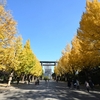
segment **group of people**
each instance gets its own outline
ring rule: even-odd
[[[68,86],[69,88],[74,87],[72,88],[79,89],[80,89],[80,83],[78,79],[76,79],[71,81],[71,79],[68,79]],[[92,80],[88,80],[90,81],[85,81],[85,86],[87,91],[88,91],[89,93],[90,87],[92,91],[94,87],[93,81],[92,83]],[[73,85],[74,86],[72,86],[72,85]]]
[[[85,81],[85,86],[88,92],[89,92],[90,88],[93,90],[94,86],[93,82],[91,81],[93,80],[88,80],[90,81]]]
[[[71,79],[68,79],[68,87],[71,88],[73,84],[73,88],[80,89],[80,87],[79,80],[75,79],[77,80],[72,80],[71,82]]]

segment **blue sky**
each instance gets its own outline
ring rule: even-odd
[[[25,42],[29,39],[31,44],[31,48],[36,56],[37,56],[38,60],[54,61],[59,60],[60,56],[61,58],[61,53],[68,43],[72,43],[71,42],[76,33],[79,26],[79,22],[80,22],[83,11],[85,11],[86,1],[87,0],[7,0],[7,3],[6,8],[9,10],[11,10],[11,12],[14,18],[17,22],[18,24],[17,26],[19,34],[21,34],[23,39],[23,43],[25,44]]]

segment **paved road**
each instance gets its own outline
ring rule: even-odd
[[[34,85],[34,83],[28,84],[30,85],[26,84],[22,84],[16,85],[17,84],[12,85],[15,87],[5,87],[1,88],[0,86],[0,100],[100,100],[100,91],[90,91],[89,94],[86,90],[82,89],[79,90],[71,89],[68,88],[66,83],[62,82],[55,83],[57,82],[52,81],[45,83],[43,80],[42,82],[41,80],[40,85]]]

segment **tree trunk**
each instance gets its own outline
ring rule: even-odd
[[[32,77],[32,82],[34,82],[34,74]]]
[[[12,79],[13,75],[14,72],[10,72],[12,73],[9,75],[9,78],[7,86],[10,86],[11,84]]]
[[[25,80],[25,75],[22,75],[22,80],[20,81],[24,82],[26,79]]]

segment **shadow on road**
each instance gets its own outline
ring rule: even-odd
[[[90,93],[89,93],[85,90],[80,90],[70,89],[68,88],[66,83],[62,82],[59,82],[57,83],[53,81],[49,82],[46,82],[48,83],[42,81],[41,80],[40,85],[35,85],[34,83],[28,84],[22,84],[16,85],[18,84],[12,84],[12,86],[14,86],[16,90],[17,91],[12,90],[8,91],[6,91],[2,94],[6,95],[4,96],[5,98],[5,100],[100,100],[100,92],[94,91],[90,91]]]

